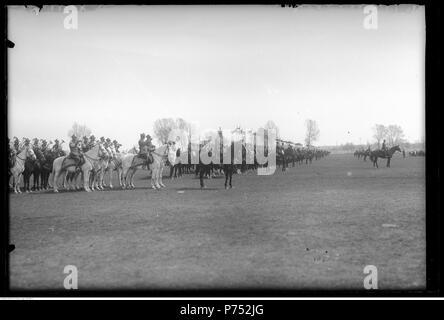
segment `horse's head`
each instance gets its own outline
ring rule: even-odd
[[[393,147],[394,152],[398,151],[401,152],[402,152],[400,147],[401,146],[397,145]]]
[[[100,158],[104,158],[108,157],[108,152],[104,146],[102,146],[104,145],[100,143],[96,144],[98,145],[98,157]]]
[[[32,148],[28,146],[27,148],[26,146],[26,158],[28,158],[32,160],[36,160],[36,156]]]

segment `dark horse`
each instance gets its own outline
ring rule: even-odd
[[[377,162],[378,158],[382,158],[387,159],[387,167],[390,167],[390,162],[393,155],[396,151],[402,152],[399,146],[400,145],[398,145],[391,148],[385,152],[385,151],[378,149],[370,153],[370,159],[372,162],[374,167],[378,168],[378,164]]]
[[[52,171],[53,162],[57,157],[65,155],[65,152],[61,151],[57,152],[52,150],[46,150],[44,154],[45,158],[45,160],[42,164],[41,169],[41,187],[44,191],[45,190],[49,189],[50,185],[49,184],[49,177]]]
[[[37,191],[41,189],[40,180],[42,168],[42,164],[44,163],[46,159],[42,151],[38,148],[34,148],[34,152],[36,155],[36,160],[28,159],[25,162],[25,167],[23,172],[24,184],[24,191],[29,192],[33,190]],[[31,190],[30,186],[30,179],[33,175],[33,186]]]
[[[232,142],[227,151],[230,152],[230,163],[223,163],[223,150],[221,146],[219,162],[220,164],[213,163],[205,164],[199,158],[199,163],[197,166],[196,171],[199,175],[200,185],[201,189],[205,188],[204,181],[204,176],[209,175],[212,170],[220,168],[223,170],[225,177],[225,185],[224,183],[225,189],[232,189],[232,177],[238,166],[234,162],[234,142]],[[212,158],[212,149],[208,151],[208,156]],[[202,149],[202,145],[200,147],[199,153]],[[243,149],[242,149],[244,154],[244,147]]]

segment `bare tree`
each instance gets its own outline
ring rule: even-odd
[[[68,137],[72,138],[71,137],[75,134],[78,138],[84,137],[84,136],[88,137],[90,136],[92,131],[85,125],[81,125],[76,122],[75,122],[72,127],[68,132]]]
[[[172,130],[176,128],[176,123],[174,119],[172,118],[163,118],[161,119],[157,119],[154,124],[154,134],[158,141],[163,144],[168,142],[169,135]]]
[[[388,143],[390,146],[399,145],[403,143],[404,141],[404,134],[402,128],[398,125],[389,125],[387,128],[387,137]]]
[[[313,146],[312,145],[313,143],[318,140],[320,133],[319,129],[315,120],[309,119],[307,119],[306,122],[306,135],[305,142],[307,147]]]
[[[381,124],[376,124],[373,128],[374,133],[373,137],[376,139],[377,143],[377,147],[380,148],[380,147],[382,140],[386,138],[387,136],[388,131],[387,127]]]

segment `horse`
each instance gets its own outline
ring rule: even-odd
[[[224,185],[225,189],[232,189],[232,178],[234,171],[235,173],[240,165],[241,168],[245,161],[244,149],[242,147],[241,164],[234,164],[234,141],[230,145],[225,148],[226,152],[230,152],[230,159],[229,163],[223,163],[223,149],[221,149],[225,147],[221,144],[221,148],[219,156],[219,163],[221,164],[211,162],[205,165],[200,158],[199,163],[196,168],[196,172],[198,172],[200,184],[200,189],[205,189],[204,178],[207,175],[211,176],[211,171],[215,169],[222,169],[225,177],[225,181]],[[207,145],[200,146],[200,153],[203,150],[209,154],[207,155],[211,158],[213,150],[209,148],[210,144],[205,144]]]
[[[104,175],[104,177],[107,172],[109,175],[109,182],[108,186],[111,190],[113,187],[112,183],[113,177],[114,170],[115,171],[117,171],[117,175],[119,180],[119,184],[122,188],[123,184],[122,177],[122,162],[124,155],[123,153],[119,153],[117,152],[113,149],[111,149],[112,155],[112,157],[109,161],[108,167],[105,170]],[[106,185],[105,181],[103,184]]]
[[[390,161],[394,153],[397,151],[401,152],[399,145],[397,145],[384,152],[385,151],[379,149],[371,152],[370,155],[370,159],[372,162],[374,167],[378,168],[378,164],[377,163],[378,157],[387,159],[387,167],[390,167]]]
[[[162,175],[165,162],[168,159],[170,163],[175,163],[177,150],[174,142],[169,142],[150,152],[152,156],[152,162],[148,164],[148,167],[151,171],[151,187],[154,189],[160,189],[166,186],[162,183]],[[135,173],[139,167],[147,164],[147,160],[135,154],[129,153],[122,158],[122,180],[123,184],[122,188],[136,188],[133,181]]]
[[[104,190],[104,178],[105,172],[107,169],[109,165],[110,161],[113,157],[113,153],[109,148],[105,148],[105,154],[101,159],[99,162],[99,168],[94,176],[96,178],[94,182],[93,180],[92,190],[94,190],[94,183],[95,181],[96,188],[99,190]]]
[[[42,164],[45,160],[42,152],[37,149],[32,149],[36,155],[36,159],[27,159],[25,162],[25,168],[23,172],[24,189],[27,193],[33,191],[40,190],[40,180],[41,168]],[[30,187],[30,179],[33,175],[33,188]]]
[[[91,190],[89,186],[89,176],[91,171],[97,166],[99,162],[101,157],[105,154],[105,152],[101,144],[97,144],[90,150],[84,153],[85,162],[80,166],[81,173],[82,173],[84,188],[85,191],[90,192]],[[54,192],[57,193],[58,191],[58,187],[57,183],[60,175],[63,173],[76,173],[77,166],[74,162],[67,167],[62,167],[63,163],[67,156],[62,156],[55,159],[53,163],[53,167],[52,171],[53,177],[53,184]],[[66,181],[66,179],[63,180]]]
[[[30,146],[27,146],[21,150],[15,157],[15,162],[13,167],[11,167],[9,171],[10,175],[12,175],[13,179],[13,187],[14,193],[21,193],[20,186],[20,179],[22,175],[25,168],[25,163],[27,159],[35,160],[36,156],[33,150]]]
[[[54,153],[49,150],[47,150],[44,154],[45,160],[41,165],[40,179],[41,181],[41,189],[46,190],[48,189],[49,185],[49,177],[52,170],[52,164],[55,158],[55,157]]]

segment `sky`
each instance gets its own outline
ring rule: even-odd
[[[320,132],[316,145],[374,142],[372,128],[376,124],[397,124],[403,128],[406,139],[412,142],[424,139],[425,123],[425,12],[422,6],[378,6],[378,29],[365,29],[363,23],[366,16],[362,6],[305,6],[294,8],[257,6],[106,6],[78,11],[78,29],[66,29],[63,24],[66,14],[56,8],[47,7],[37,15],[32,10],[21,7],[8,7],[8,38],[15,43],[14,49],[8,49],[8,136],[68,140],[68,132],[74,122],[87,125],[96,137],[104,136],[116,139],[127,148],[137,144],[140,132],[153,134],[153,122],[160,118],[184,118],[201,130],[233,129],[238,126],[255,130],[270,120],[275,122],[283,139],[303,143],[305,136],[305,121],[310,118],[317,122]]]

